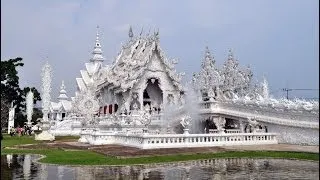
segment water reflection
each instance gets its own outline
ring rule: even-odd
[[[34,160],[40,157],[37,155],[6,155],[1,157],[1,179],[31,179],[68,180],[75,179],[79,180],[102,179],[163,179],[167,180],[178,179],[211,179],[215,180],[226,179],[308,179],[319,179],[319,162],[273,159],[217,159],[185,162],[157,165],[135,166],[112,167],[102,166],[79,166],[75,167],[40,164],[34,162]]]

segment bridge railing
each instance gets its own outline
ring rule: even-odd
[[[276,134],[272,133],[231,133],[229,134],[168,134],[150,135],[146,134],[142,135],[123,135],[119,134],[114,136],[114,142],[117,144],[135,147],[143,149],[166,148],[196,147],[211,147],[216,146],[239,145],[267,144],[277,144]]]
[[[295,120],[300,120],[312,122],[318,122],[319,116],[319,114],[315,114],[311,112],[304,111],[300,111],[284,109],[275,109],[271,107],[261,106],[253,104],[237,104],[230,102],[221,102],[211,101],[207,101],[205,102],[200,102],[201,113],[203,114],[210,113],[214,113],[215,111],[219,111],[219,109],[231,110],[233,111],[246,112],[252,114],[281,118]]]

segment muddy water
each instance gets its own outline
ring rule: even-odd
[[[29,179],[70,180],[74,179],[79,180],[104,179],[165,179],[169,180],[178,179],[212,179],[216,180],[223,179],[264,179],[268,180],[273,179],[295,179],[299,180],[304,179],[319,179],[319,162],[291,160],[273,159],[216,159],[195,161],[191,161],[180,163],[161,164],[157,165],[133,166],[112,167],[108,166],[64,166],[40,164],[33,161],[40,157],[37,155],[3,155],[1,158],[1,179],[5,180],[10,179]]]

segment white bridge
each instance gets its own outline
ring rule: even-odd
[[[299,109],[291,109],[287,107],[277,107],[275,108],[271,106],[261,105],[257,103],[253,104],[237,103],[228,101],[224,102],[207,101],[200,104],[201,108],[200,113],[203,117],[203,119],[208,118],[215,122],[215,119],[220,118],[238,121],[240,126],[241,132],[244,132],[246,126],[250,125],[250,117],[256,121],[256,124],[262,127],[266,127],[268,132],[273,132],[278,134],[279,143],[299,144],[312,145],[319,145],[319,109],[311,110],[301,108]]]
[[[240,104],[233,102],[227,102],[207,101],[200,103],[199,113],[200,117],[198,122],[203,124],[207,119],[216,125],[215,129],[211,128],[206,124],[199,127],[203,130],[199,133],[191,134],[178,134],[163,132],[163,128],[160,130],[156,128],[149,128],[148,133],[143,132],[144,127],[142,124],[136,123],[139,116],[126,115],[122,114],[113,116],[99,117],[99,124],[95,127],[88,125],[85,130],[81,130],[80,116],[69,120],[65,120],[57,123],[55,128],[50,131],[56,135],[81,135],[80,141],[95,145],[108,144],[116,144],[146,149],[163,148],[200,147],[205,147],[235,145],[246,145],[269,144],[285,143],[294,144],[319,145],[319,112],[310,110],[294,110],[286,108],[274,108],[257,104]],[[156,114],[151,117],[152,121],[157,124],[160,121],[162,114]],[[232,121],[234,128],[229,129],[225,127],[228,121]],[[184,113],[182,108],[175,112],[176,115]],[[129,118],[132,125],[125,125]]]

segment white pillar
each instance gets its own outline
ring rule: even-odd
[[[164,89],[163,91],[163,106],[166,107],[167,103],[167,95],[168,95],[166,91]]]
[[[11,127],[14,127],[14,123],[15,109],[15,105],[14,107],[12,102],[11,107],[9,111],[8,127],[8,134],[10,134]]]
[[[140,89],[138,93],[139,98],[138,96],[138,98],[140,103],[140,105],[139,109],[142,110],[143,108],[143,95],[144,89]]]

